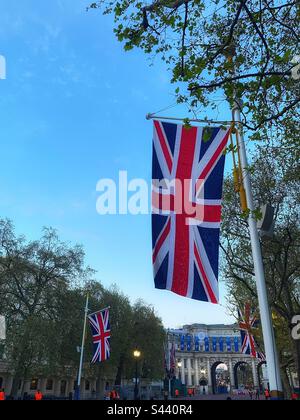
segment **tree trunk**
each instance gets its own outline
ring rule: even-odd
[[[119,363],[116,376],[115,383],[116,386],[121,386],[122,379],[124,367],[125,361],[125,355],[121,353]]]
[[[288,400],[291,398],[292,390],[290,384],[289,378],[287,370],[287,368],[282,368],[281,371],[281,376],[283,384],[283,387],[285,399],[289,399]]]
[[[20,375],[15,374],[14,378],[13,379],[12,387],[10,397],[14,399],[17,399],[18,396],[19,386],[21,379]]]
[[[19,353],[18,358],[14,372],[14,376],[13,381],[11,392],[11,396],[13,399],[17,399],[19,390],[20,381],[23,380],[25,381],[27,377],[28,365],[26,368],[26,362],[25,364],[27,353],[28,353],[27,349],[28,349],[26,340],[22,342],[21,349]]]

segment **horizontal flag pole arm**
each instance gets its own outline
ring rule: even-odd
[[[97,314],[97,313],[102,312],[108,309],[111,309],[111,306],[107,306],[109,307],[104,308],[92,313],[88,314],[90,316]]]
[[[176,117],[172,117],[158,116],[154,114],[148,113],[146,116],[146,120],[150,120],[155,119],[162,120],[181,121],[185,121],[188,119],[188,121],[192,122],[210,124],[208,125],[214,124],[218,124],[231,126],[233,123],[233,121],[220,121],[209,119],[191,119],[187,118],[187,119]]]

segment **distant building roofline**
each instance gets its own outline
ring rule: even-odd
[[[181,331],[195,329],[239,329],[239,327],[237,323],[231,324],[202,324],[194,323],[196,324],[191,324],[183,325],[182,327],[178,328],[170,328],[169,331]]]

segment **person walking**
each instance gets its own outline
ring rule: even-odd
[[[270,393],[268,388],[266,389],[264,395],[265,393],[265,399],[268,400],[270,399]]]
[[[6,399],[4,389],[0,389],[0,401],[4,401]]]
[[[298,394],[295,392],[293,392],[291,396],[291,400],[298,400],[299,398],[298,399]]]
[[[179,390],[177,389],[175,389],[175,398],[177,398],[178,400],[179,396]]]
[[[258,387],[256,390],[256,400],[260,400],[260,391]]]
[[[111,393],[108,391],[106,391],[104,396],[104,400],[111,400]]]
[[[41,391],[39,390],[38,389],[34,396],[34,400],[37,401],[41,401],[43,399],[43,395]]]
[[[111,400],[116,401],[114,400],[119,400],[120,398],[120,397],[116,389],[114,389],[111,391],[110,398]]]

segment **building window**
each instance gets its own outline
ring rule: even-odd
[[[85,390],[88,391],[90,390],[90,383],[87,379],[85,382]]]
[[[187,359],[184,359],[184,367],[186,370],[187,366]]]
[[[20,380],[18,386],[18,390],[21,390],[23,382],[24,381]]]
[[[194,369],[194,361],[192,358],[190,364],[191,362],[191,368]]]
[[[32,390],[33,391],[38,389],[38,379],[34,378],[31,380],[30,386],[30,390]]]
[[[48,379],[46,385],[46,390],[48,391],[52,391],[53,389],[53,381],[52,379]]]

